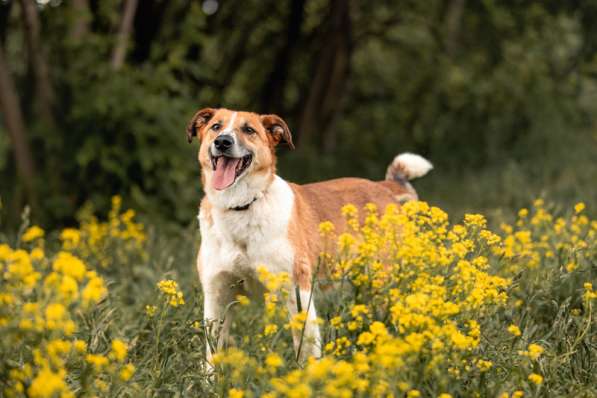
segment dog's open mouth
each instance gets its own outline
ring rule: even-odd
[[[223,156],[211,157],[212,166],[214,171],[212,182],[213,186],[216,190],[222,190],[227,188],[232,185],[241,174],[248,168],[252,161],[252,155],[248,154],[240,158],[235,158]]]

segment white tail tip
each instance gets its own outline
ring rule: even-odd
[[[394,158],[394,159],[388,168],[386,175],[386,179],[406,178],[408,180],[421,177],[427,174],[434,166],[426,159],[420,155],[409,153],[402,153]]]

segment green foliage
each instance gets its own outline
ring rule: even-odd
[[[597,5],[593,2],[445,2],[379,1],[376,5],[350,4],[347,23],[337,19],[344,2],[320,0],[250,1],[242,7],[223,1],[214,15],[204,14],[201,2],[182,3],[157,1],[139,3],[125,65],[116,72],[109,64],[122,14],[119,1],[94,2],[87,13],[88,31],[80,37],[72,36],[72,26],[82,18],[69,3],[39,7],[43,45],[48,59],[55,96],[55,126],[48,125],[38,116],[35,86],[18,4],[12,0],[4,47],[19,91],[37,167],[38,202],[34,208],[33,218],[59,224],[70,223],[75,210],[87,201],[106,210],[110,194],[120,193],[141,210],[175,223],[187,223],[193,218],[200,195],[195,151],[198,143],[187,146],[183,129],[195,110],[207,106],[224,106],[279,114],[288,121],[299,147],[294,153],[280,152],[279,170],[284,177],[300,182],[350,175],[379,179],[391,158],[401,151],[417,151],[435,163],[435,171],[420,184],[422,197],[459,214],[471,208],[493,211],[503,205],[522,206],[541,193],[568,204],[580,192],[588,202],[597,199],[595,184],[595,100],[597,60],[594,30]],[[0,192],[14,222],[24,203],[21,183],[16,176],[10,140],[0,138]],[[326,61],[342,59],[347,53],[348,67]],[[305,112],[314,103],[319,114]]]

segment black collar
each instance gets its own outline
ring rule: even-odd
[[[257,199],[257,197],[254,198],[254,199],[245,205],[236,207],[229,208],[229,210],[238,211],[243,211],[249,209],[249,208]]]

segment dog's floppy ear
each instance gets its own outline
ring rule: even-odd
[[[271,136],[275,146],[282,140],[286,142],[291,149],[295,148],[292,140],[292,136],[290,131],[285,121],[280,117],[276,115],[272,114],[262,115],[260,116],[262,124],[266,130]]]
[[[189,143],[192,143],[192,138],[197,136],[197,134],[202,127],[206,125],[216,112],[216,109],[210,108],[203,108],[195,113],[191,120],[189,122],[186,129],[187,138]]]

